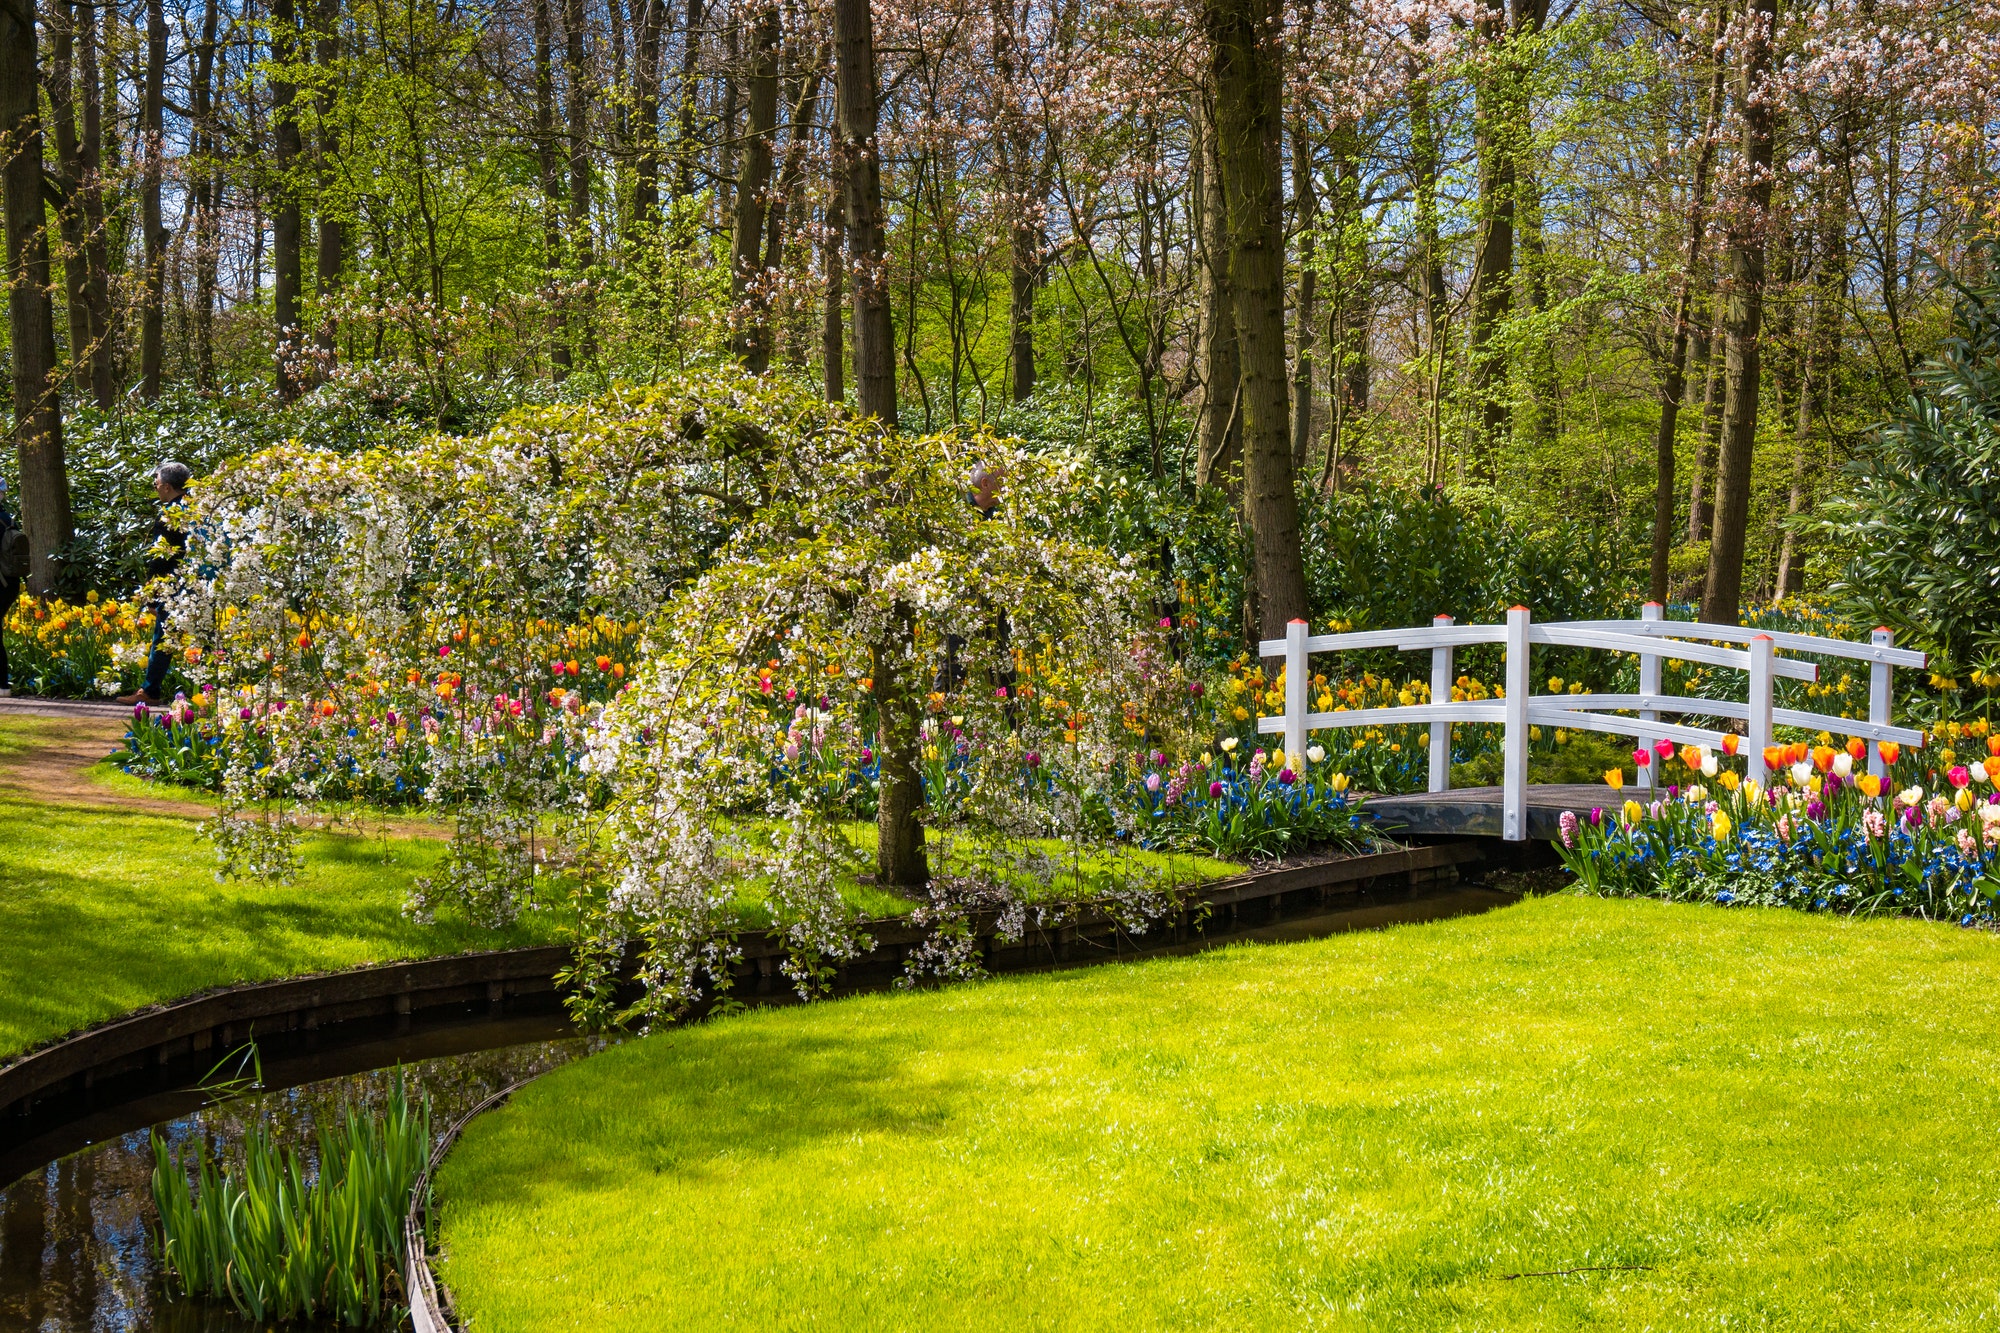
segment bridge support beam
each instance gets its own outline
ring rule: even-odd
[[[1876,661],[1871,667],[1869,720],[1873,723],[1889,724],[1892,717],[1892,667],[1888,662]],[[1887,767],[1880,756],[1879,745],[1871,745],[1869,750],[1868,771],[1879,779],[1886,778]],[[1871,633],[1871,644],[1884,649],[1893,647],[1894,633],[1885,627],[1878,627]]]
[[[1769,786],[1771,773],[1763,768],[1765,751],[1773,742],[1773,671],[1775,642],[1770,636],[1759,634],[1749,641],[1750,663],[1748,693],[1749,712],[1746,727],[1749,752],[1746,765],[1752,776],[1762,772],[1764,785]]]
[[[1517,605],[1507,613],[1504,674],[1505,684],[1503,753],[1503,803],[1502,834],[1505,841],[1527,840],[1526,791],[1528,783],[1529,724],[1528,710],[1531,685],[1529,635],[1530,611]]]
[[[1661,691],[1661,658],[1659,654],[1642,652],[1639,657],[1639,692],[1642,697],[1659,695]],[[1635,766],[1637,787],[1650,789],[1656,785],[1654,765]],[[1646,622],[1659,621],[1664,613],[1660,603],[1648,601],[1642,609],[1641,619]],[[1655,721],[1660,716],[1656,710],[1641,709],[1637,715],[1643,721]]]
[[[1452,758],[1452,724],[1448,721],[1435,721],[1430,724],[1429,767],[1429,791],[1442,792],[1450,789],[1450,773]],[[1454,648],[1448,644],[1432,649],[1431,693],[1430,703],[1439,704],[1450,701],[1454,675]],[[1448,615],[1437,615],[1433,621],[1433,628],[1445,628],[1454,624],[1454,618]]]

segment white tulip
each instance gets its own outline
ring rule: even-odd
[[[1983,761],[1975,761],[1969,767],[1969,771],[1974,781],[1983,782],[1988,781],[1989,771]]]
[[[1700,770],[1704,777],[1714,778],[1719,770],[1719,764],[1717,758],[1712,754],[1705,753],[1701,761]]]
[[[1854,761],[1849,753],[1843,751],[1835,756],[1833,763],[1833,771],[1839,776],[1844,779],[1852,775]]]
[[[1790,770],[1793,781],[1797,784],[1802,786],[1807,783],[1812,774],[1812,764],[1808,761],[1800,761],[1792,766]]]
[[[1309,761],[1315,764],[1322,762],[1326,756],[1324,748],[1318,745],[1313,745],[1307,749],[1306,756]]]
[[[1237,748],[1238,742],[1237,738],[1233,737],[1227,737],[1222,739],[1219,743],[1220,748],[1226,753],[1232,752]]]

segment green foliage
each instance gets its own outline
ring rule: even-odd
[[[1942,670],[2000,660],[2000,286],[1961,288],[1957,309],[1958,333],[1917,373],[1918,389],[1900,415],[1864,447],[1854,466],[1852,491],[1826,504],[1816,531],[1846,556],[1846,564],[1830,593],[1857,624],[1884,624],[1898,631],[1898,639],[1936,654]]]
[[[184,1295],[226,1298],[245,1317],[260,1321],[328,1316],[350,1326],[379,1323],[393,1314],[405,1250],[403,1222],[431,1145],[429,1106],[410,1104],[399,1072],[381,1117],[344,1105],[338,1124],[319,1126],[316,1155],[310,1165],[295,1148],[275,1144],[267,1127],[250,1132],[234,1170],[211,1156],[206,1141],[198,1140],[178,1151],[155,1129],[150,1137],[155,1164],[150,1182],[164,1267]]]

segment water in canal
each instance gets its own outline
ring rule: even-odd
[[[268,1326],[240,1318],[228,1304],[171,1297],[163,1284],[154,1237],[150,1179],[153,1162],[147,1131],[139,1129],[64,1158],[0,1191],[0,1333],[249,1333]],[[312,1150],[316,1123],[337,1117],[343,1104],[380,1106],[388,1096],[395,1070],[375,1070],[237,1098],[157,1126],[177,1146],[205,1138],[211,1151],[230,1159],[246,1131],[267,1123],[278,1139]],[[429,1097],[434,1134],[440,1134],[487,1095],[525,1076],[545,1071],[593,1048],[589,1039],[567,1038],[417,1061],[402,1067],[411,1097]]]

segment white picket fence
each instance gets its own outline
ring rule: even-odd
[[[1449,790],[1452,723],[1483,723],[1503,725],[1503,838],[1524,841],[1530,726],[1598,731],[1641,739],[1721,747],[1724,733],[1660,719],[1662,714],[1732,718],[1744,722],[1743,741],[1754,774],[1762,775],[1762,757],[1776,724],[1920,747],[1923,732],[1891,724],[1892,670],[1926,665],[1924,653],[1894,647],[1891,631],[1877,628],[1868,643],[1707,623],[1665,621],[1658,604],[1647,603],[1640,619],[1533,623],[1527,607],[1512,608],[1504,624],[1460,625],[1442,615],[1429,627],[1312,635],[1305,620],[1292,620],[1283,639],[1261,641],[1261,656],[1285,659],[1285,713],[1259,719],[1259,732],[1283,735],[1288,755],[1304,753],[1311,730],[1428,723],[1429,790]],[[1310,712],[1310,654],[1382,648],[1431,653],[1431,701],[1427,704]],[[1638,694],[1532,694],[1531,651],[1538,645],[1638,654],[1640,666]],[[1818,666],[1779,653],[1802,653],[1867,662],[1871,670],[1869,716],[1865,721],[1773,706],[1774,679],[1817,680]],[[1494,642],[1505,645],[1504,694],[1495,700],[1451,702],[1456,647]],[[1744,671],[1748,680],[1743,702],[1661,694],[1661,662],[1670,659]],[[1885,766],[1871,745],[1868,769],[1880,776]],[[1654,769],[1639,769],[1639,785],[1651,786]],[[1705,641],[1746,644],[1740,650]]]

